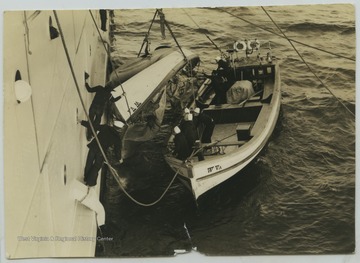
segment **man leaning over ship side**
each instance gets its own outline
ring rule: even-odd
[[[114,121],[114,126],[106,125],[102,125],[98,126],[98,131],[97,136],[101,146],[105,153],[111,146],[114,146],[114,151],[117,159],[121,164],[124,160],[121,158],[122,142],[121,134],[124,124],[120,121]],[[88,153],[85,167],[84,172],[84,181],[86,185],[90,187],[96,185],[99,170],[100,170],[104,162],[104,158],[97,142],[95,138],[87,145],[89,149]],[[81,121],[81,124],[89,129],[89,123],[86,121]]]

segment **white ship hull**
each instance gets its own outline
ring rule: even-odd
[[[97,226],[95,212],[75,200],[70,186],[74,180],[82,181],[87,149],[87,142],[84,129],[77,121],[77,114],[80,119],[86,119],[68,63],[60,36],[50,40],[49,23],[58,28],[53,11],[4,12],[4,81],[3,85],[4,97],[4,165],[6,253],[7,258],[52,257],[92,257],[95,253]],[[104,85],[106,78],[107,55],[91,17],[89,11],[57,11],[78,84],[88,110],[92,98],[84,87],[84,70],[90,74],[92,85]],[[21,73],[21,78],[32,86],[32,96],[26,101],[18,104],[14,88],[16,71]],[[93,11],[96,22],[100,24],[99,11]],[[97,192],[99,192],[100,179],[97,185]]]

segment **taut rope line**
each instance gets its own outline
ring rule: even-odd
[[[215,8],[217,9],[224,12],[249,24],[253,26],[261,29],[277,36],[291,41],[301,45],[309,47],[326,53],[342,58],[353,61],[357,61],[354,58],[343,56],[326,50],[312,46],[302,42],[298,41],[294,39],[288,38],[285,36],[277,33],[264,27],[257,25],[245,19],[235,15],[221,8]]]
[[[328,91],[333,97],[337,99],[340,104],[354,117],[355,117],[355,114],[338,98],[325,84],[317,75],[310,66],[305,60],[293,44],[292,41],[293,40],[288,39],[286,35],[282,30],[276,23],[268,13],[265,9],[264,7],[261,7],[265,13],[266,13],[269,18],[283,35],[289,42],[300,58],[310,71],[318,80]]]

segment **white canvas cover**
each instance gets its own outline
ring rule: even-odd
[[[227,92],[226,97],[227,95],[227,103],[232,104],[236,104],[248,98],[254,94],[254,91],[253,86],[251,82],[247,80],[242,80],[240,81],[236,81],[232,86]]]

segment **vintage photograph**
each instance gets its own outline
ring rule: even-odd
[[[4,207],[5,253],[6,259],[37,258],[131,258],[168,257],[193,252],[208,256],[295,255],[350,255],[355,253],[355,120],[356,26],[355,7],[350,4],[316,4],[312,5],[244,6],[170,8],[4,11],[3,18]]]

